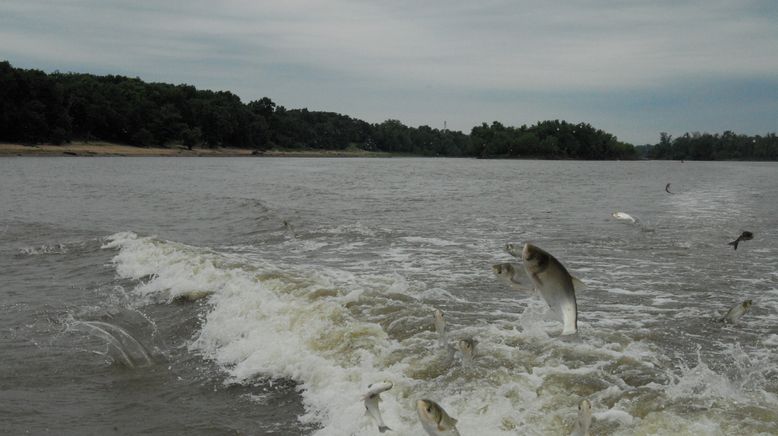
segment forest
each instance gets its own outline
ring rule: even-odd
[[[726,132],[722,135],[686,135],[673,140],[664,133],[658,144],[636,148],[620,141],[613,135],[583,123],[575,124],[557,120],[540,121],[530,126],[513,127],[494,122],[473,127],[469,134],[426,126],[409,127],[397,120],[370,123],[338,113],[285,108],[266,97],[245,103],[235,94],[225,91],[200,90],[186,84],[147,83],[140,79],[114,75],[100,76],[89,74],[56,72],[48,74],[39,70],[14,68],[7,60],[0,63],[0,142],[31,144],[47,143],[60,144],[76,141],[103,141],[145,147],[231,147],[264,150],[273,148],[290,149],[302,148],[336,150],[354,147],[365,150],[428,156],[464,156],[486,158],[621,159],[649,158],[662,159],[778,159],[775,135],[751,138]]]
[[[778,161],[778,138],[775,133],[769,133],[763,136],[759,135],[752,136],[739,134],[729,131],[725,131],[721,134],[699,133],[700,132],[686,133],[680,137],[674,138],[665,132],[660,133],[660,140],[658,144],[641,146],[637,147],[640,154],[646,158],[653,159],[696,160],[745,160]]]

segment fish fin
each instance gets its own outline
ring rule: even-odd
[[[378,428],[380,433],[383,433],[387,431],[392,431],[392,429],[387,426],[383,425],[385,426],[379,426]]]
[[[586,288],[587,286],[586,284],[576,277],[575,276],[571,276],[571,278],[573,285],[575,291],[579,291]]]

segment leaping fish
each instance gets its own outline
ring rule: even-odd
[[[381,382],[369,384],[367,393],[363,396],[366,409],[366,413],[374,419],[378,425],[378,429],[381,434],[391,429],[384,424],[380,411],[378,403],[381,401],[380,397],[380,393],[387,391],[393,387],[393,383],[390,381],[385,381]]]
[[[517,267],[510,263],[501,263],[492,265],[492,270],[495,274],[498,277],[512,288],[516,290],[525,291],[532,291],[533,287],[531,282],[527,276],[523,267]]]
[[[752,300],[747,300],[743,302],[736,305],[729,310],[719,321],[725,323],[734,323],[749,311],[752,304]]]
[[[733,241],[728,243],[728,245],[733,245],[734,250],[737,250],[739,242],[742,241],[752,240],[754,236],[752,232],[748,231],[745,231],[741,233],[741,234],[737,239]]]
[[[457,420],[449,416],[441,406],[431,400],[425,399],[417,400],[417,411],[422,425],[429,436],[461,436],[456,427]]]
[[[632,223],[638,223],[639,221],[638,219],[626,213],[622,212],[614,212],[610,215],[613,217],[620,220],[628,221]]]
[[[577,304],[572,277],[561,263],[549,253],[527,242],[522,251],[522,257],[525,269],[542,297],[552,310],[561,315],[563,323],[562,336],[577,333]]]
[[[436,331],[438,335],[438,340],[440,345],[444,345],[446,340],[446,334],[445,330],[446,326],[446,323],[443,312],[438,309],[435,309],[434,314],[434,326]]]
[[[591,404],[587,399],[583,399],[579,404],[578,409],[578,414],[576,422],[575,428],[571,436],[590,436],[589,429],[591,425],[592,417],[592,408]]]
[[[532,292],[536,291],[534,284],[530,278],[527,271],[523,266],[518,268],[509,263],[496,264],[492,266],[493,271],[503,280],[509,280],[511,286],[515,289]],[[505,246],[505,250],[514,257],[522,260],[522,246],[508,242]],[[571,275],[575,292],[579,292],[587,287],[585,283],[575,276]]]
[[[466,338],[458,342],[458,347],[462,354],[463,358],[463,365],[468,366],[472,363],[475,356],[475,348],[478,342],[471,338]]]

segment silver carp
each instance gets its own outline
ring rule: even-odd
[[[380,394],[392,388],[393,387],[393,383],[389,381],[385,381],[381,382],[369,384],[367,393],[363,396],[366,412],[370,417],[376,421],[380,434],[392,429],[384,424],[379,408]]]
[[[736,305],[729,310],[723,317],[719,319],[719,322],[728,323],[734,323],[749,311],[752,304],[752,300],[747,300],[743,302]]]
[[[449,416],[441,406],[431,400],[425,399],[417,400],[417,411],[422,425],[429,436],[461,436],[456,428],[457,420]]]
[[[591,404],[587,399],[583,399],[579,404],[578,409],[578,414],[576,422],[575,428],[571,436],[590,436],[589,429],[591,425],[592,417],[592,408]]]
[[[577,305],[573,280],[571,276],[563,265],[549,253],[527,242],[523,247],[522,256],[525,268],[535,287],[551,309],[560,314],[563,322],[562,336],[577,333]]]
[[[438,335],[438,340],[440,345],[444,345],[446,341],[446,323],[443,312],[438,309],[434,310],[434,326],[436,331]]]

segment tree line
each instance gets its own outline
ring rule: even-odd
[[[532,126],[510,127],[497,122],[474,127],[469,134],[426,126],[409,127],[396,120],[387,120],[381,123],[370,123],[337,113],[284,108],[266,97],[246,103],[230,92],[201,90],[186,84],[147,83],[139,79],[113,75],[99,76],[88,74],[56,72],[49,74],[33,69],[18,69],[6,61],[0,63],[0,141],[34,144],[39,143],[63,144],[72,141],[104,141],[140,146],[232,147],[257,149],[286,148],[343,149],[350,147],[373,151],[381,151],[433,156],[520,157],[585,159],[630,159],[638,157],[634,146],[618,141],[615,136],[584,123],[575,124],[557,120],[539,122]]]
[[[754,136],[739,134],[729,131],[725,131],[721,134],[699,133],[700,132],[686,133],[680,137],[674,138],[666,132],[660,133],[660,140],[658,144],[641,146],[637,147],[639,153],[646,158],[655,159],[694,160],[749,160],[778,161],[778,138],[775,133],[769,133],[763,136],[759,135]]]

